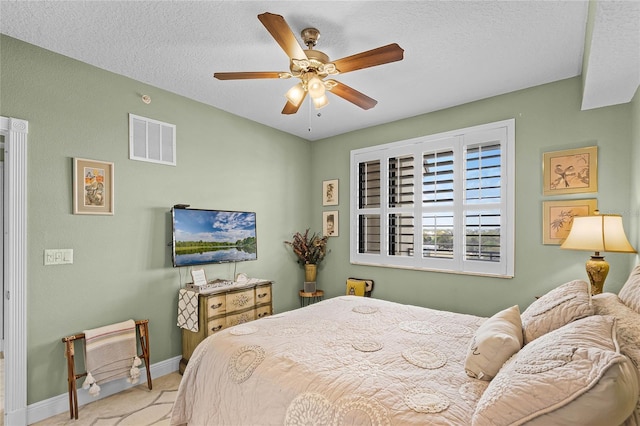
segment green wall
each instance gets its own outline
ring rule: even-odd
[[[296,290],[304,274],[283,242],[309,222],[311,150],[310,142],[141,83],[3,36],[1,40],[1,115],[29,120],[28,163],[28,404],[66,393],[66,368],[61,337],[129,318],[150,318],[151,363],[163,361],[181,354],[181,330],[176,326],[177,290],[190,279],[188,268],[172,268],[168,244],[171,240],[170,207],[181,202],[193,207],[256,211],[258,232],[258,260],[244,263],[206,266],[207,277],[231,279],[236,271],[274,280],[274,310],[279,312],[299,306]],[[72,215],[72,158],[77,157],[115,162],[115,216]],[[177,167],[128,160],[128,112],[177,125]],[[54,248],[74,248],[73,265],[43,266],[43,250]],[[140,94],[150,94],[152,101],[148,106],[141,101]]]
[[[636,215],[633,242],[637,247],[638,183],[631,183],[632,153],[640,152],[638,95],[632,104],[580,112],[581,81],[578,77],[311,143],[185,98],[3,36],[0,40],[0,114],[29,120],[28,271],[28,404],[66,393],[66,375],[61,336],[132,317],[150,319],[152,364],[180,355],[180,330],[174,325],[178,288],[188,280],[188,270],[171,268],[169,207],[178,202],[197,207],[256,211],[258,220],[258,261],[205,267],[208,277],[232,278],[235,271],[274,280],[274,307],[277,313],[300,306],[296,295],[304,274],[283,242],[298,230],[321,228],[322,211],[337,207],[322,207],[320,200],[322,180],[340,179],[340,236],[329,240],[330,253],[320,268],[318,281],[329,297],[343,294],[345,278],[356,275],[376,280],[375,297],[420,305],[486,315],[517,302],[523,310],[536,296],[569,279],[585,278],[584,265],[589,253],[565,251],[541,243],[542,200],[556,198],[542,196],[541,158],[545,151],[599,145],[599,193],[566,198],[598,198],[601,211],[622,213],[628,226],[630,209]],[[509,118],[516,118],[516,275],[513,280],[349,265],[349,152],[355,149]],[[72,214],[71,177],[74,156],[115,162],[116,201],[115,216],[81,216]],[[128,160],[128,112],[177,125],[177,168]],[[612,266],[605,289],[617,292],[637,258],[630,255],[606,254]],[[74,265],[43,266],[43,249],[74,248]],[[150,94],[153,103],[145,105],[139,95]]]
[[[630,205],[630,215],[631,221],[628,233],[631,243],[636,249],[640,249],[640,86],[636,91],[635,95],[631,103],[632,114],[631,123],[632,130],[631,135],[631,152],[630,157],[632,161],[629,178],[631,186]],[[635,256],[635,263],[640,262],[640,257]]]
[[[630,220],[631,116],[630,104],[580,112],[582,79],[577,77],[424,115],[323,140],[312,145],[312,155],[317,159],[327,159],[323,168],[314,169],[314,188],[319,188],[322,180],[338,178],[340,182],[340,238],[330,240],[332,251],[329,262],[321,273],[332,295],[342,292],[342,283],[347,275],[375,279],[374,295],[379,298],[483,315],[489,315],[516,303],[524,310],[539,295],[563,282],[574,279],[587,279],[584,264],[589,257],[589,252],[561,250],[558,245],[542,245],[542,200],[597,198],[601,212],[623,214],[627,228]],[[501,120],[516,119],[516,244],[515,277],[511,279],[493,278],[353,265],[349,265],[349,152],[354,149]],[[544,152],[598,145],[599,190],[597,194],[583,194],[549,197],[542,197],[542,157]],[[612,266],[605,289],[616,292],[623,284],[635,259],[634,255],[607,253],[606,257]],[[320,223],[322,209],[332,211],[333,207],[317,207],[313,213],[314,223]]]

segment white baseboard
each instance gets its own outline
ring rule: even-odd
[[[31,424],[65,412],[69,414],[69,398],[67,393],[54,397],[27,406],[27,424]],[[135,385],[128,383],[125,378],[106,383],[101,386],[100,395],[96,397],[89,396],[88,393],[80,388],[78,392],[78,405],[81,406],[86,404],[109,396],[142,383],[146,383],[146,371],[141,368],[140,382]],[[179,363],[182,357],[182,355],[157,363],[151,365],[151,377],[154,378],[163,376],[179,370]]]

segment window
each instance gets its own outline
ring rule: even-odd
[[[515,122],[513,119],[429,136],[351,151],[351,210],[352,218],[350,258],[352,263],[459,273],[512,277],[514,273],[514,183]]]

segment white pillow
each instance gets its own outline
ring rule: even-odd
[[[575,280],[560,285],[533,302],[521,315],[523,327],[524,343],[526,344],[543,335],[575,320],[593,315],[594,311],[591,301],[590,285],[582,280]]]
[[[630,360],[618,352],[613,317],[595,315],[571,323],[561,328],[548,333],[525,346],[506,363],[490,383],[478,402],[472,420],[472,426],[482,426],[519,425],[525,423],[533,425],[619,425],[632,414],[638,399],[639,386],[636,371]]]
[[[640,313],[640,265],[637,265],[632,271],[627,280],[619,292],[618,296],[623,303],[632,309],[639,313]]]
[[[471,377],[489,381],[496,375],[504,363],[515,353],[520,350],[523,344],[522,323],[520,317],[519,307],[515,305],[497,313],[483,323],[476,331],[470,343],[465,362],[465,372]]]
[[[639,377],[640,375],[640,336],[640,314],[626,305],[614,293],[603,293],[593,296],[593,303],[596,315],[610,315],[616,317],[616,338],[620,347],[620,352],[632,359],[638,370]]]

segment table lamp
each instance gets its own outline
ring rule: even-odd
[[[636,253],[626,237],[623,226],[621,215],[605,214],[590,216],[577,216],[573,218],[573,223],[568,236],[560,247],[566,249],[593,251],[596,253],[586,262],[586,269],[591,285],[592,294],[598,294],[602,293],[605,280],[609,270],[609,264],[599,252],[607,252]]]

